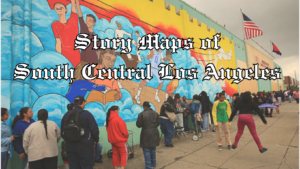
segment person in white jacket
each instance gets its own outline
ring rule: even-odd
[[[60,130],[56,123],[52,121],[47,120],[48,118],[48,111],[44,109],[38,110],[38,121],[30,125],[25,131],[23,138],[23,147],[25,151],[28,155],[29,169],[57,169],[58,155],[59,152],[57,143],[59,142],[60,138]]]
[[[121,38],[119,39],[124,38],[124,34],[129,35],[127,36],[132,37],[132,34],[127,33],[126,31],[122,30],[122,25],[118,22],[116,20],[116,23],[118,27],[119,28],[115,30],[115,38]],[[133,60],[133,59],[130,53],[128,53],[127,56],[129,60]],[[120,42],[116,44],[118,45],[116,46],[118,46],[122,43]]]

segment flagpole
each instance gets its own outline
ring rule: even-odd
[[[276,59],[272,54],[265,49],[260,45],[257,43],[259,42],[254,41],[251,37],[251,40],[257,44],[259,46],[265,51],[275,59]]]
[[[244,38],[244,42],[245,40],[245,36],[246,38],[244,26],[244,22],[243,15],[241,7],[240,9],[242,20],[242,26]]]

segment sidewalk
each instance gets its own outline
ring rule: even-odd
[[[223,150],[219,151],[217,146],[215,133],[212,132],[204,133],[204,136],[197,141],[192,141],[192,133],[189,133],[185,138],[181,135],[180,140],[175,137],[172,140],[174,144],[174,148],[164,148],[163,139],[161,140],[161,144],[157,148],[157,169],[181,169],[185,168],[194,169],[212,169],[217,168],[240,169],[256,168],[263,169],[286,169],[290,168],[292,169],[299,168],[299,113],[298,115],[299,108],[295,101],[291,103],[285,102],[280,107],[280,114],[273,113],[273,118],[266,117],[268,124],[264,125],[258,116],[253,116],[256,124],[257,131],[263,146],[269,149],[263,154],[260,153],[248,129],[246,127],[242,137],[241,138],[237,149],[229,152],[224,141]],[[142,149],[136,146],[135,151],[135,155],[133,159],[128,160],[127,169],[144,169],[144,159]],[[103,155],[104,159],[102,164],[96,163],[93,169],[113,169],[112,160]],[[230,127],[232,143],[233,142],[237,131],[237,117],[235,117]]]

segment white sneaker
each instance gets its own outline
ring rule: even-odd
[[[160,99],[156,94],[155,99],[158,103],[160,103]]]
[[[136,94],[135,99],[138,105],[139,104],[141,103],[138,95],[137,96]]]

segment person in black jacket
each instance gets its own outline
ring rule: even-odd
[[[151,169],[156,167],[156,148],[159,144],[159,132],[157,128],[160,124],[159,116],[157,112],[153,111],[150,107],[149,101],[148,103],[147,101],[143,103],[143,105],[144,111],[140,113],[136,122],[136,126],[139,128],[143,128],[142,129],[140,137],[140,145],[143,149],[144,156],[145,160],[145,169]]]
[[[244,92],[242,96],[242,100],[236,107],[231,115],[229,119],[229,121],[230,123],[233,119],[237,111],[240,110],[240,114],[238,120],[238,131],[235,138],[235,141],[232,146],[232,149],[235,149],[237,147],[239,140],[242,135],[243,134],[245,125],[247,125],[247,126],[261,153],[263,153],[268,150],[267,149],[262,147],[260,140],[257,134],[255,125],[254,121],[252,117],[252,112],[253,110],[257,111],[259,116],[265,125],[267,125],[267,121],[265,119],[263,115],[264,114],[260,112],[258,106],[252,101],[251,94],[250,92]]]
[[[80,167],[86,169],[93,169],[94,161],[94,146],[98,144],[99,140],[99,129],[94,117],[93,116],[89,111],[83,110],[86,101],[85,101],[83,96],[76,96],[74,99],[75,108],[72,111],[74,112],[81,111],[80,116],[81,114],[82,127],[83,125],[84,131],[84,135],[81,141],[76,143],[66,142],[66,148],[67,156],[70,168],[76,168]],[[70,111],[63,116],[61,123],[61,134],[63,138],[63,135],[65,122],[67,115],[72,112]]]
[[[208,97],[206,92],[204,91],[201,92],[200,101],[202,105],[202,115],[204,123],[203,126],[203,131],[205,132],[209,131],[209,115],[211,110],[210,108],[212,107],[212,103],[210,102],[209,97]]]
[[[173,136],[175,132],[174,125],[174,123],[170,122],[170,121],[166,113],[166,111],[174,113],[175,112],[174,107],[174,101],[172,97],[170,95],[167,100],[168,101],[165,101],[161,108],[159,118],[160,116],[160,120],[161,124],[160,126],[161,130],[165,137],[165,142],[164,142],[166,147],[173,147],[173,143],[172,145],[171,142]]]

